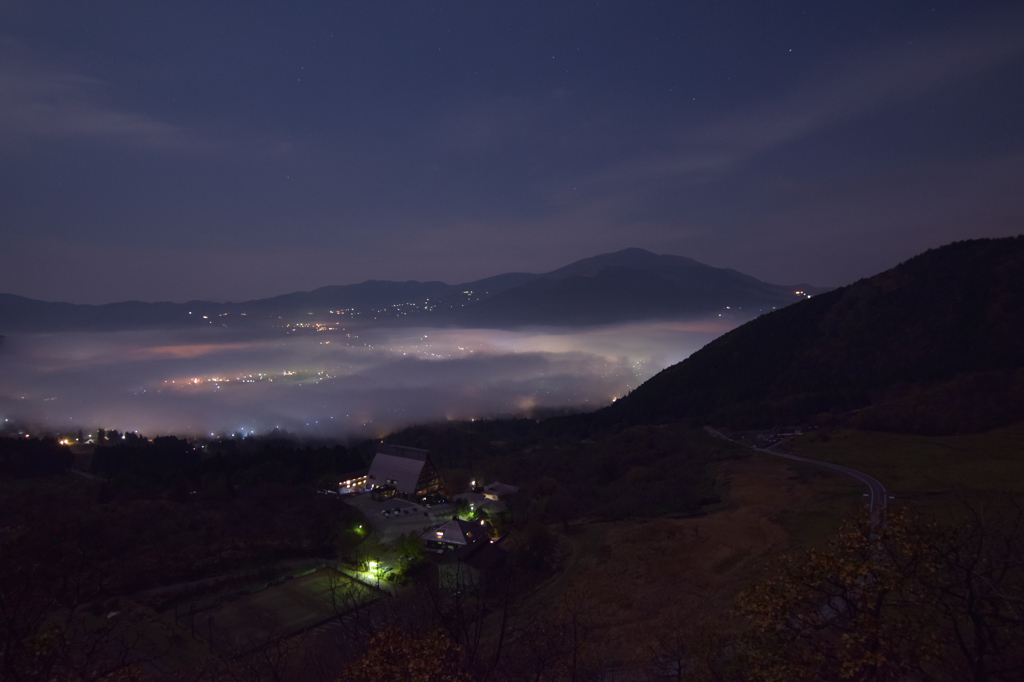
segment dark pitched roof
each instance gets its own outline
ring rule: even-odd
[[[467,551],[465,555],[460,558],[462,562],[481,572],[488,571],[501,566],[507,561],[508,557],[507,551],[495,544],[488,542],[482,544]]]
[[[481,525],[468,522],[458,519],[453,519],[432,530],[428,531],[422,535],[423,539],[429,542],[436,542],[457,545],[470,545],[485,537],[485,531]]]
[[[471,503],[480,504],[484,503],[488,499],[481,493],[469,492],[456,495],[451,498],[456,501],[462,500],[464,499]]]
[[[498,482],[494,482],[484,487],[484,494],[490,493],[498,497],[504,496],[517,493],[519,489],[515,486]]]
[[[387,444],[382,443],[376,446],[375,452],[379,454],[385,454],[425,462],[428,456],[429,450],[417,448]]]

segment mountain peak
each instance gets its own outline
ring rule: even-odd
[[[609,256],[637,256],[656,257],[657,255],[650,251],[637,247],[628,247],[624,249],[604,255]]]
[[[202,324],[229,326],[268,324],[301,315],[305,323],[310,315],[347,315],[346,319],[396,323],[486,325],[497,327],[532,325],[593,325],[645,319],[661,319],[706,315],[732,309],[751,315],[799,300],[792,288],[764,283],[738,272],[716,268],[682,256],[659,255],[640,248],[629,248],[584,259],[545,274],[510,273],[456,285],[437,282],[367,280],[358,284],[331,286],[238,303],[197,302],[186,305],[124,303],[95,307],[0,298],[0,331],[28,330],[115,329]]]
[[[541,276],[549,278],[557,278],[577,276],[592,277],[608,268],[621,268],[647,270],[658,270],[667,266],[684,267],[690,266],[707,267],[692,259],[680,256],[659,255],[640,248],[632,247],[618,251],[599,255],[579,260]]]

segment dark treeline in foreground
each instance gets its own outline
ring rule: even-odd
[[[557,529],[576,519],[698,513],[721,498],[713,472],[718,461],[746,456],[740,448],[688,429],[636,428],[610,438],[583,442],[558,438],[527,419],[408,429],[392,442],[431,446],[452,487],[467,484],[470,474],[521,482],[522,493],[510,500],[506,517],[490,519],[511,558],[505,573],[457,597],[436,591],[437,575],[423,562],[422,541],[402,538],[392,548],[365,534],[366,520],[338,496],[317,492],[337,485],[338,476],[368,463],[374,444],[311,447],[278,436],[201,444],[173,437],[150,439],[130,433],[100,433],[89,472],[68,469],[73,457],[68,448],[49,440],[0,438],[0,462],[34,461],[30,454],[46,452],[46,467],[5,466],[0,482],[0,607],[5,647],[0,653],[5,679],[113,679],[128,672],[160,677],[165,673],[199,679],[213,669],[215,679],[272,679],[233,645],[232,633],[196,628],[195,604],[217,603],[217,595],[264,586],[300,567],[340,563],[356,569],[389,558],[403,567],[404,596],[358,620],[342,657],[316,664],[332,671],[321,679],[334,679],[390,627],[419,632],[428,627],[450,627],[442,639],[460,642],[459,666],[498,673],[504,664],[489,629],[494,608],[507,609],[508,625],[525,632],[533,618],[527,600],[538,585],[557,573],[562,548]],[[261,642],[283,646],[278,664],[290,666],[295,679],[306,679],[309,650],[298,638],[267,630]],[[338,612],[362,614],[370,597],[346,590],[337,593]],[[176,660],[175,646],[209,642],[198,663]],[[533,640],[515,646],[542,646]]]
[[[0,435],[0,474],[7,476],[20,476],[57,473],[71,466],[73,458],[69,448],[60,445],[56,438],[4,438]]]
[[[196,444],[171,436],[160,437],[150,440],[133,433],[121,434],[100,430],[97,445],[91,459],[91,472],[109,478],[115,487],[122,484],[131,487],[154,486],[175,490],[177,494],[211,486],[233,492],[237,483],[246,486],[259,483],[294,485],[319,485],[323,489],[337,486],[337,476],[366,466],[372,455],[372,444],[365,442],[354,446],[302,444],[291,438],[275,435],[235,440],[220,440]]]
[[[360,447],[307,447],[279,438],[245,442],[219,442],[200,448],[176,437],[149,439],[115,432],[104,434],[92,457],[92,473],[69,470],[75,455],[52,439],[0,438],[0,652],[0,680],[73,680],[136,679],[143,669],[150,678],[166,668],[155,663],[183,644],[181,629],[165,625],[169,613],[222,592],[249,589],[353,549],[361,538],[353,530],[366,520],[334,496],[315,494],[316,487],[337,481],[337,474],[364,462]]]
[[[131,433],[109,445],[101,443],[92,455],[92,473],[66,473],[74,457],[68,448],[48,439],[0,438],[4,493],[0,498],[5,540],[38,543],[63,555],[85,551],[95,575],[97,594],[115,595],[201,577],[239,567],[296,558],[331,556],[337,551],[337,529],[354,524],[359,517],[335,497],[311,494],[316,488],[331,484],[353,462],[363,462],[357,451],[343,447],[290,447],[272,439],[260,444],[227,442],[200,448],[174,436],[148,440]],[[11,467],[36,453],[44,453],[43,462],[59,462],[59,466]],[[20,554],[13,550],[2,554],[9,561]],[[75,551],[61,545],[71,541]]]
[[[722,501],[714,473],[718,462],[745,455],[741,449],[709,438],[701,431],[685,427],[651,428],[643,427],[629,428],[610,436],[580,439],[566,436],[544,424],[525,419],[481,421],[408,428],[389,436],[389,442],[436,451],[455,487],[465,487],[474,475],[482,475],[487,480],[513,481],[522,485],[523,497],[549,509],[550,520],[584,517],[609,521],[631,516],[685,515],[701,513],[704,508]]]

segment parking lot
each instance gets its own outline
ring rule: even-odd
[[[373,500],[370,493],[359,493],[343,496],[344,501],[362,512],[369,521],[372,531],[378,534],[384,542],[389,542],[404,534],[413,533],[419,534],[438,524],[451,519],[456,512],[455,504],[445,503],[428,507],[401,499]]]

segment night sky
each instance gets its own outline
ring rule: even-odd
[[[369,279],[466,281],[509,271],[543,272],[583,257],[633,246],[685,256],[778,283],[846,284],[950,240],[1024,232],[1024,9],[1019,2],[513,2],[417,2],[191,3],[7,1],[0,6],[0,291],[49,300],[95,303],[123,300],[243,300]]]

